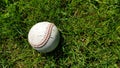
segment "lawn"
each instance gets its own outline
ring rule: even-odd
[[[119,68],[120,66],[120,0],[0,0],[0,68]],[[58,28],[61,36],[59,46],[53,51],[49,53],[40,53],[33,49],[28,42],[28,33],[31,27],[35,24],[42,21],[46,21],[54,23]]]

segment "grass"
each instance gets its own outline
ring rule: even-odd
[[[0,53],[0,68],[119,68],[120,66],[120,1],[118,0],[55,0],[4,0],[0,0]],[[29,29],[36,23],[42,21],[46,21],[53,22],[58,28],[61,34],[61,40],[59,46],[53,51],[49,53],[40,53],[33,49],[28,42],[27,37]]]

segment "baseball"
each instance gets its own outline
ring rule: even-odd
[[[40,52],[44,52],[45,53],[53,51],[57,46],[59,42],[60,37],[59,32],[57,28],[53,23],[47,22],[40,22],[34,25],[33,26],[30,30],[28,34],[28,41],[32,47],[36,50]]]

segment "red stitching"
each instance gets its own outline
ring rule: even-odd
[[[33,46],[35,47],[42,47],[46,44],[50,37],[52,30],[52,29],[54,25],[54,23],[53,25],[52,23],[48,25],[45,36],[43,38],[40,42],[40,44],[36,45]]]

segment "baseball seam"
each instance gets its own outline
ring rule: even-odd
[[[43,47],[48,41],[50,37],[52,30],[53,26],[55,25],[51,23],[50,23],[47,28],[46,31],[45,35],[38,45],[34,45],[34,47]]]

